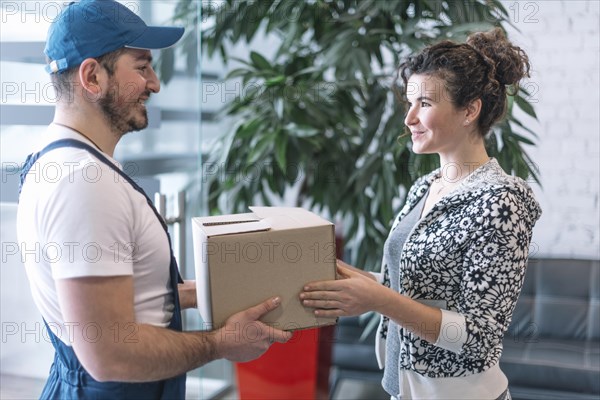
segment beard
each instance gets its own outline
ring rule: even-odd
[[[119,97],[119,88],[117,83],[111,80],[110,87],[105,96],[99,99],[99,105],[105,117],[109,123],[112,131],[121,136],[133,131],[138,131],[144,129],[148,126],[148,119],[146,107],[136,99],[135,101],[124,97]],[[143,94],[147,99],[150,95],[150,91]]]

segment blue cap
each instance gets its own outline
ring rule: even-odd
[[[160,49],[172,46],[181,38],[185,29],[181,27],[169,27],[147,26],[143,20],[123,4],[113,0],[82,0],[78,2],[73,2],[68,5],[57,18],[50,27],[44,52],[50,60],[50,64],[45,68],[48,73],[60,73],[66,70],[79,65],[87,58],[95,58],[124,47],[142,49]]]

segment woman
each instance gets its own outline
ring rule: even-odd
[[[376,349],[380,365],[385,366],[383,388],[395,399],[418,399],[510,399],[507,379],[498,366],[503,336],[509,325],[524,277],[532,229],[541,212],[529,186],[521,179],[507,175],[485,149],[484,137],[506,112],[507,88],[516,90],[519,81],[529,73],[529,63],[526,54],[507,40],[502,30],[498,28],[489,32],[472,34],[463,45],[446,41],[428,47],[402,64],[400,70],[409,104],[405,122],[412,135],[413,152],[421,154],[438,153],[441,167],[418,180],[410,190],[385,244],[381,279],[338,261],[339,280],[308,283],[300,295],[301,300],[319,316],[351,316],[374,310],[382,315]]]

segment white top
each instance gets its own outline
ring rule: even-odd
[[[74,148],[60,148],[48,152],[35,163],[27,175],[20,197],[17,215],[17,231],[21,254],[30,283],[33,300],[53,331],[64,343],[69,344],[69,324],[65,325],[58,302],[55,280],[83,277],[133,275],[135,316],[137,321],[167,328],[174,308],[169,281],[170,252],[166,233],[142,194],[138,192],[121,176],[86,150]],[[59,139],[72,138],[95,146],[76,132],[58,125],[49,125],[47,139],[36,151]],[[103,154],[119,168],[120,164],[109,156]]]
[[[400,388],[400,400],[417,399],[425,399],[430,400],[441,399],[458,399],[491,400],[497,399],[506,389],[508,385],[508,380],[497,364],[484,372],[462,377],[436,378],[430,378],[419,374],[410,370],[399,370]]]
[[[508,386],[508,380],[497,364],[483,372],[461,377],[435,378],[424,376],[413,371],[400,368],[398,372],[400,393],[398,400],[423,399],[431,400],[440,399],[472,399],[476,400],[497,399],[499,395],[505,391]],[[434,345],[455,352],[459,352],[467,338],[466,331],[466,321],[464,316],[453,311],[442,309],[442,318],[440,326],[440,335]],[[382,274],[371,272],[379,283],[383,282]],[[435,304],[428,304],[432,306],[438,306]]]

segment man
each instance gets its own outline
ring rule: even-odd
[[[274,341],[285,342],[290,334],[262,324],[258,319],[279,305],[279,298],[274,298],[231,317],[223,328],[207,332],[181,332],[180,309],[196,306],[195,282],[189,281],[177,285],[179,276],[166,226],[142,190],[121,171],[120,165],[112,158],[115,147],[125,133],[146,128],[148,121],[145,104],[151,94],[159,92],[160,84],[152,67],[150,50],[172,46],[183,36],[183,27],[149,27],[125,6],[112,0],[84,0],[67,6],[50,28],[45,51],[58,97],[53,123],[49,127],[46,141],[24,166],[18,213],[18,232],[33,297],[47,325],[56,353],[42,398],[185,398],[185,372],[219,358],[245,362],[260,356]]]

